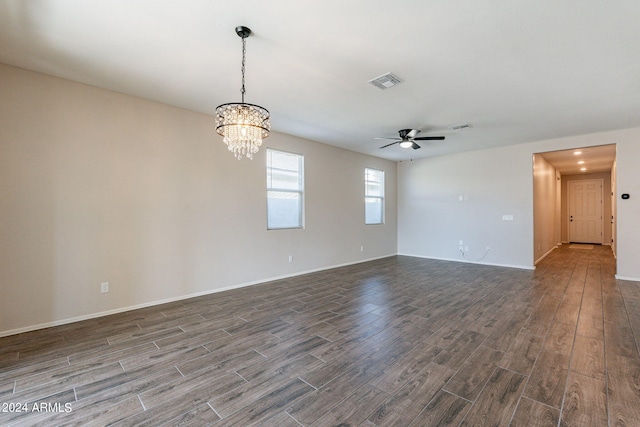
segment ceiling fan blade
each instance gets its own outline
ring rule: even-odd
[[[414,142],[412,142],[412,148],[415,150],[421,148],[421,146]]]
[[[381,147],[378,148],[380,149],[385,148],[398,143],[402,141],[396,141],[394,142],[393,142],[389,144],[385,145]]]
[[[428,136],[426,137],[422,137],[412,138],[415,140],[443,140],[446,138],[443,136]]]
[[[415,138],[421,131],[416,129],[412,129],[405,135],[409,138]]]
[[[375,137],[372,139],[381,140],[398,140],[398,138],[396,137]]]

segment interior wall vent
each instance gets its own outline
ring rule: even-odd
[[[394,86],[402,82],[400,78],[389,72],[385,74],[375,78],[367,82],[377,87],[382,90],[384,90]]]

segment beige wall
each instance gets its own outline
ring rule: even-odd
[[[461,153],[409,162],[403,162],[398,165],[398,249],[401,254],[465,262],[470,260],[488,264],[525,268],[533,268],[533,194],[532,161],[533,152],[524,149],[520,144],[501,148]],[[470,248],[463,258],[459,251],[460,239]],[[502,215],[513,215],[513,221],[502,221]],[[487,246],[491,251],[483,258]]]
[[[492,247],[490,252],[480,263],[529,268],[534,266],[534,243],[532,154],[543,152],[616,143],[617,153],[616,174],[617,224],[617,277],[640,281],[640,178],[637,162],[640,157],[640,127],[529,143],[400,163],[398,169],[398,253],[431,258],[465,261],[458,252],[458,241],[463,240],[470,245],[470,259],[478,259],[486,246]],[[514,214],[514,221],[501,221],[502,214]],[[627,200],[620,200],[621,193],[628,193],[632,196]],[[458,202],[459,195],[468,195],[468,201]]]
[[[559,210],[558,201],[559,201],[558,194],[560,187],[558,181],[556,169],[545,159],[540,154],[534,154],[533,176],[534,218],[534,258],[536,263],[555,247],[559,241],[560,237],[560,231],[557,226]]]
[[[640,129],[636,128],[617,132],[619,142],[616,147],[616,206],[615,210],[617,214],[616,232],[617,240],[616,250],[617,260],[617,278],[640,281],[640,232],[640,173],[638,169],[638,159],[640,159]],[[630,194],[630,198],[626,200],[621,200],[621,195],[625,193]]]
[[[618,277],[640,281],[640,176],[636,170],[640,152],[640,128],[561,138],[397,164],[274,132],[266,142],[267,146],[305,154],[306,224],[305,230],[266,231],[264,150],[252,161],[236,161],[214,132],[212,117],[0,64],[0,309],[0,335],[36,327],[248,284],[396,253],[462,261],[457,248],[460,239],[470,246],[469,259],[479,259],[487,245],[492,248],[482,263],[534,268],[534,242],[532,154],[539,152],[616,143],[617,257]],[[363,179],[365,166],[386,170],[386,225],[364,226]],[[99,294],[99,284],[108,281],[112,285],[109,294]],[[502,214],[514,214],[514,221],[501,221]],[[622,193],[632,194],[630,200],[619,200]],[[398,191],[398,214],[396,219],[396,187]]]
[[[4,334],[188,296],[378,257],[396,254],[396,163],[273,132],[265,145],[305,155],[305,229],[266,231],[266,178],[264,148],[253,161],[234,159],[214,130],[213,117],[0,64],[0,287],[0,335]],[[364,226],[364,170],[367,166],[386,171],[386,225]],[[111,290],[106,295],[99,292],[101,282],[109,282]]]

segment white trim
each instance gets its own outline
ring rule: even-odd
[[[390,254],[377,257],[360,260],[293,273],[225,287],[212,290],[203,291],[185,295],[119,308],[91,314],[28,326],[11,330],[4,331],[0,331],[0,337],[3,337],[66,324],[97,318],[129,311],[168,303],[221,292],[265,283],[306,274],[337,268],[367,262],[398,255],[396,254]]]
[[[420,255],[401,253],[396,254],[402,256],[409,256],[419,258],[428,259],[457,262],[469,264],[473,264],[491,266],[512,268],[528,270],[535,270],[536,266],[525,266],[505,264],[489,263],[455,259],[447,258],[435,257]]]
[[[534,265],[536,265],[540,262],[552,252],[559,247],[557,245],[553,247],[539,258],[534,262]]]
[[[633,281],[640,282],[640,278],[638,278],[622,276],[616,274],[615,277],[615,279],[620,280]]]

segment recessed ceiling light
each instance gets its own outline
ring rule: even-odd
[[[582,167],[581,169],[580,167],[580,171],[585,171],[588,169],[586,167]]]
[[[577,162],[579,163],[577,164],[582,164],[586,163],[582,160]]]
[[[573,153],[574,155],[578,155],[582,154],[582,151],[574,151]]]

